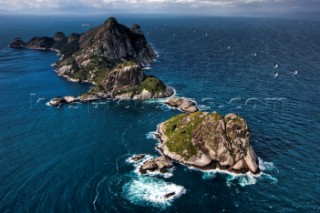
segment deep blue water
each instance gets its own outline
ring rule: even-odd
[[[135,166],[127,161],[131,154],[144,153],[151,155],[159,155],[154,148],[157,142],[150,136],[157,124],[180,112],[165,107],[159,102],[102,102],[97,105],[85,104],[57,109],[45,105],[49,99],[58,95],[79,95],[88,89],[89,85],[69,82],[57,76],[50,64],[60,59],[54,52],[9,49],[5,47],[17,35],[28,41],[32,36],[51,35],[58,30],[67,33],[88,31],[81,23],[88,23],[92,26],[102,23],[107,17],[23,17],[1,16],[0,21],[0,161],[0,212],[161,212],[320,212],[320,174],[319,163],[320,144],[319,140],[320,126],[320,22],[316,20],[276,18],[199,18],[177,17],[164,18],[158,17],[119,17],[118,21],[127,25],[139,22],[147,37],[159,54],[157,61],[146,72],[157,76],[177,90],[177,94],[195,99],[204,111],[217,111],[222,114],[234,112],[245,118],[251,131],[251,144],[260,158],[263,174],[257,178],[249,175],[237,176],[215,172],[204,173],[177,165],[170,178],[139,176],[134,172]],[[175,199],[167,202],[160,201],[156,196],[173,190],[182,194]]]

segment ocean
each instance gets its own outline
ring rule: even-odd
[[[47,102],[56,96],[79,95],[89,89],[90,85],[70,82],[56,75],[51,65],[60,59],[55,52],[11,49],[6,45],[17,36],[27,40],[34,36],[51,36],[59,30],[66,33],[83,32],[103,22],[110,15],[85,17],[39,16],[2,16],[0,21],[0,212],[202,212],[320,212],[320,171],[319,162],[320,144],[319,140],[320,126],[320,19],[291,18],[241,17],[204,17],[118,16],[118,21],[128,26],[138,23],[159,56],[149,69],[145,70],[146,74],[156,76],[175,89],[178,95],[194,99],[203,111],[216,111],[224,115],[231,112],[239,114],[247,121],[251,134],[250,142],[260,160],[261,175],[234,175],[220,171],[203,172],[176,164],[174,170],[166,175],[155,174],[142,176],[137,173],[138,165],[128,159],[134,154],[146,153],[148,157],[160,155],[155,149],[158,142],[153,135],[158,124],[182,112],[163,106],[163,99],[142,102],[124,101],[100,101],[95,103],[74,105],[57,108],[47,106]],[[164,194],[175,191],[176,196],[168,200],[163,199]]]

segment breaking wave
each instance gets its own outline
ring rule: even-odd
[[[183,194],[186,193],[186,189],[182,186],[167,182],[163,180],[153,177],[144,176],[140,176],[136,179],[134,179],[124,185],[123,188],[124,196],[131,202],[138,205],[148,206],[150,205],[155,207],[164,208],[171,205],[172,202]]]
[[[233,184],[237,184],[243,187],[256,184],[258,180],[266,180],[270,182],[271,183],[276,183],[278,182],[277,178],[267,173],[266,172],[274,170],[275,168],[274,164],[271,162],[266,162],[259,158],[259,167],[261,171],[261,173],[257,175],[255,175],[249,172],[244,174],[236,174],[229,172],[225,170],[215,169],[216,170],[201,171],[203,172],[202,179],[207,180],[211,180],[217,177],[217,175],[221,175],[225,177],[226,182],[229,187]],[[191,168],[189,169],[193,169],[195,168]]]

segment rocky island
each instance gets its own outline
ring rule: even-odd
[[[164,172],[173,165],[167,162],[172,161],[205,170],[214,169],[226,170],[230,172],[243,174],[249,172],[256,174],[260,173],[258,159],[249,142],[249,132],[248,127],[244,119],[237,115],[231,113],[223,117],[219,113],[196,112],[177,115],[158,125],[157,135],[160,139],[160,143],[157,147],[163,156],[145,162],[140,169],[141,172],[158,170]]]
[[[147,99],[168,97],[174,94],[173,89],[167,86],[160,80],[153,76],[144,75],[143,68],[148,67],[154,60],[157,55],[146,39],[139,25],[135,24],[130,28],[118,23],[116,19],[112,17],[106,20],[102,25],[93,28],[82,34],[73,33],[67,37],[63,32],[58,32],[52,37],[35,37],[25,43],[21,38],[17,38],[9,44],[9,47],[18,49],[25,48],[40,50],[49,50],[58,51],[61,56],[60,61],[55,64],[56,70],[58,75],[66,78],[71,81],[80,82],[87,82],[94,85],[88,92],[74,99],[74,100],[87,101],[103,98],[143,100]],[[68,103],[64,99],[57,98],[51,102],[57,104]]]
[[[151,64],[156,57],[156,53],[151,47],[145,37],[139,25],[133,25],[130,29],[123,25],[118,23],[115,18],[109,18],[100,26],[93,28],[82,34],[73,33],[68,36],[61,32],[56,33],[53,38],[47,37],[36,37],[27,42],[17,38],[8,46],[12,48],[25,48],[41,50],[51,50],[58,51],[61,56],[60,61],[55,64],[58,75],[71,81],[92,83],[93,87],[86,93],[78,97],[68,96],[54,98],[49,103],[54,106],[78,101],[85,102],[104,98],[142,100],[169,97],[174,94],[174,90],[155,77],[146,75],[142,70]],[[246,122],[239,116],[231,113],[223,117],[217,113],[200,112],[194,101],[187,98],[174,97],[167,100],[164,104],[180,110],[185,113],[173,117],[158,125],[157,133],[160,143],[156,148],[161,152],[162,156],[144,162],[139,169],[141,174],[145,174],[149,171],[157,171],[164,172],[173,167],[172,161],[202,169],[220,169],[235,173],[245,173],[250,172],[257,175],[260,171],[258,159],[249,142],[249,131]],[[132,161],[139,161],[145,158],[145,154],[132,156]]]

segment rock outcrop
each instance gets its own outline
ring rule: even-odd
[[[237,173],[245,173],[249,171],[255,174],[260,172],[256,155],[249,143],[249,131],[246,122],[240,117],[234,114],[229,114],[223,117],[217,113],[196,112],[192,113],[178,115],[162,123],[158,127],[158,133],[161,143],[158,147],[161,151],[163,155],[175,161],[200,168],[205,169],[212,169],[217,168],[226,170]]]
[[[137,154],[139,155],[135,155],[131,157],[131,161],[132,160],[136,162],[141,160],[145,158],[145,154]]]
[[[199,111],[198,107],[197,107],[195,102],[189,99],[180,97],[173,97],[164,103],[171,107],[177,108],[184,112],[191,113],[198,111]]]
[[[49,103],[52,106],[59,106],[65,103],[69,104],[72,103],[80,101],[79,98],[76,98],[72,96],[64,96],[66,97],[61,98],[63,97],[57,97],[50,100]]]
[[[149,66],[154,60],[156,56],[156,52],[151,47],[145,37],[139,25],[135,24],[130,28],[118,23],[115,18],[109,18],[101,25],[93,28],[82,34],[73,33],[67,37],[63,32],[58,32],[52,37],[35,37],[26,43],[20,38],[16,39],[8,46],[14,48],[26,48],[42,50],[57,50],[62,56],[61,60],[55,64],[58,75],[64,77],[73,82],[87,82],[96,85],[89,92],[79,97],[80,101],[85,101],[96,100],[96,98],[105,98],[128,99],[142,100],[154,98],[170,97],[173,93],[173,89],[164,85],[162,81],[152,76],[146,76],[143,72],[142,68]]]
[[[8,46],[12,48],[18,48],[16,49],[24,48],[26,47],[26,43],[20,38],[17,38],[13,40]]]
[[[163,156],[157,158],[149,160],[143,163],[139,170],[141,174],[146,174],[148,170],[149,171],[153,172],[154,171],[158,171],[162,173],[165,173],[168,169],[173,167],[173,165],[171,161],[170,160]]]
[[[65,102],[65,100],[64,99],[60,97],[55,97],[57,98],[53,98],[53,99],[49,101],[49,104],[52,106],[59,106]]]

